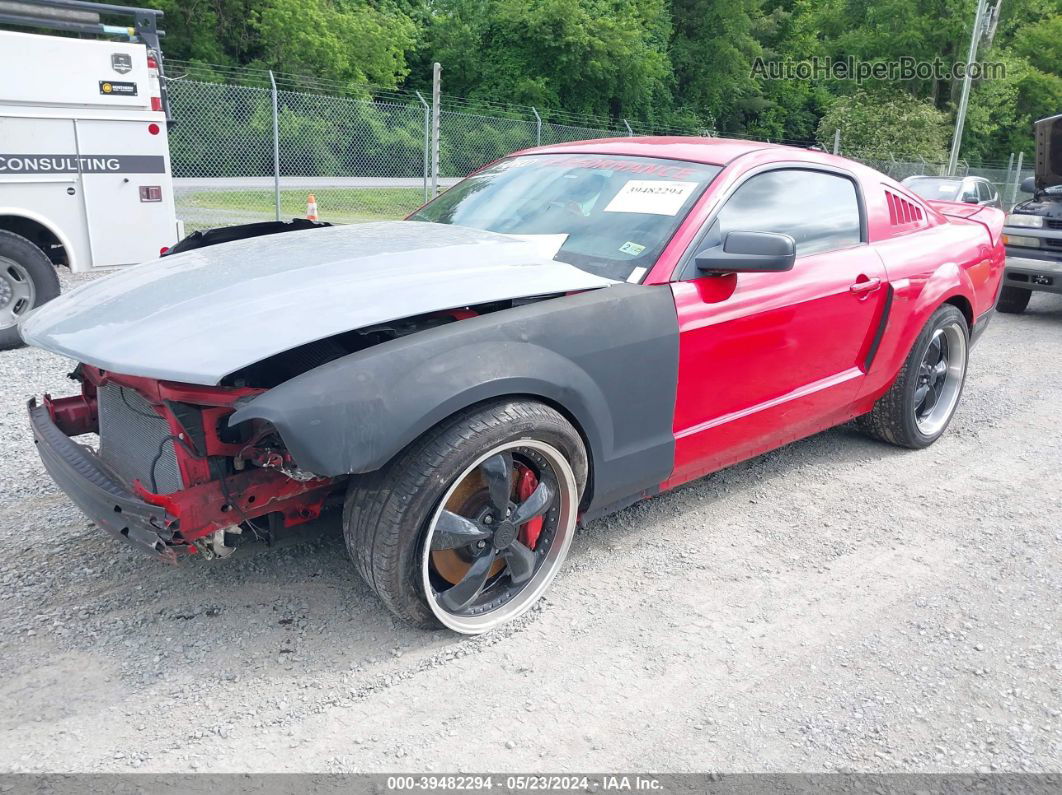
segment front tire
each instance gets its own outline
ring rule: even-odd
[[[1031,290],[1007,286],[1004,286],[1001,291],[997,306],[998,311],[1002,313],[1015,314],[1020,314],[1024,312],[1031,298]]]
[[[878,401],[870,413],[861,418],[861,426],[871,436],[896,445],[913,449],[925,448],[937,440],[948,426],[960,399],[967,368],[969,348],[969,328],[963,313],[950,304],[945,304],[934,312],[917,338],[899,374],[890,389]]]
[[[20,347],[23,343],[17,327],[18,322],[32,309],[49,301],[59,295],[60,287],[55,268],[43,251],[26,238],[5,230],[0,230],[0,351]]]
[[[587,459],[579,433],[554,409],[533,401],[511,400],[463,412],[426,433],[378,472],[351,479],[345,503],[343,523],[347,547],[358,571],[391,612],[409,622],[424,628],[444,627],[465,634],[480,634],[518,617],[537,601],[561,568],[574,535],[580,496],[586,481]]]

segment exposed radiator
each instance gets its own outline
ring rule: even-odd
[[[99,456],[129,484],[139,478],[144,487],[157,493],[172,493],[183,488],[169,427],[164,419],[157,414],[146,400],[133,390],[109,382],[98,390],[98,407],[100,438]]]

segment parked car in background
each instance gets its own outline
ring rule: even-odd
[[[1021,192],[1033,195],[1031,199],[1016,204],[1006,218],[1005,236],[1007,263],[1004,285],[998,306],[1000,312],[1021,313],[1026,309],[1033,291],[1062,293],[1062,114],[1035,122],[1036,149],[1035,174],[1022,182]]]
[[[902,184],[910,190],[927,200],[960,202],[1003,209],[998,192],[993,184],[985,178],[972,176],[962,177],[914,176],[903,179]]]
[[[258,536],[314,519],[328,505],[341,503],[348,550],[362,576],[395,614],[415,624],[477,634],[516,617],[542,594],[564,561],[577,521],[601,516],[745,459],[857,417],[869,435],[903,447],[924,449],[944,433],[960,400],[971,345],[991,319],[1004,267],[1002,211],[922,199],[876,170],[821,152],[744,141],[678,138],[626,138],[565,144],[520,152],[481,169],[403,221],[308,229],[194,248],[93,283],[34,311],[20,326],[27,342],[74,359],[80,395],[30,401],[29,412],[38,450],[51,476],[98,526],[164,560],[190,553],[224,557],[244,532]],[[85,433],[100,434],[96,452],[73,440]]]

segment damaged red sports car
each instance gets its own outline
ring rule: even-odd
[[[41,456],[52,477],[98,526],[165,560],[187,553],[224,557],[248,529],[260,535],[306,522],[339,503],[347,546],[356,567],[388,608],[412,623],[480,633],[520,615],[543,593],[564,562],[576,525],[757,454],[855,418],[874,437],[909,448],[924,448],[943,434],[960,400],[971,346],[992,316],[1004,269],[1003,214],[992,208],[926,201],[875,170],[817,151],[720,139],[632,138],[576,143],[521,152],[485,167],[403,221],[295,230],[272,224],[193,239],[172,256],[93,282],[36,310],[20,326],[26,342],[73,358],[81,394],[30,402],[30,418]],[[98,445],[81,445],[72,437],[98,433]]]

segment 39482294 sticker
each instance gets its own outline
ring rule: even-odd
[[[612,199],[605,208],[604,212],[620,212],[664,215],[675,216],[692,192],[696,189],[698,183],[685,181],[651,180],[629,180]]]

